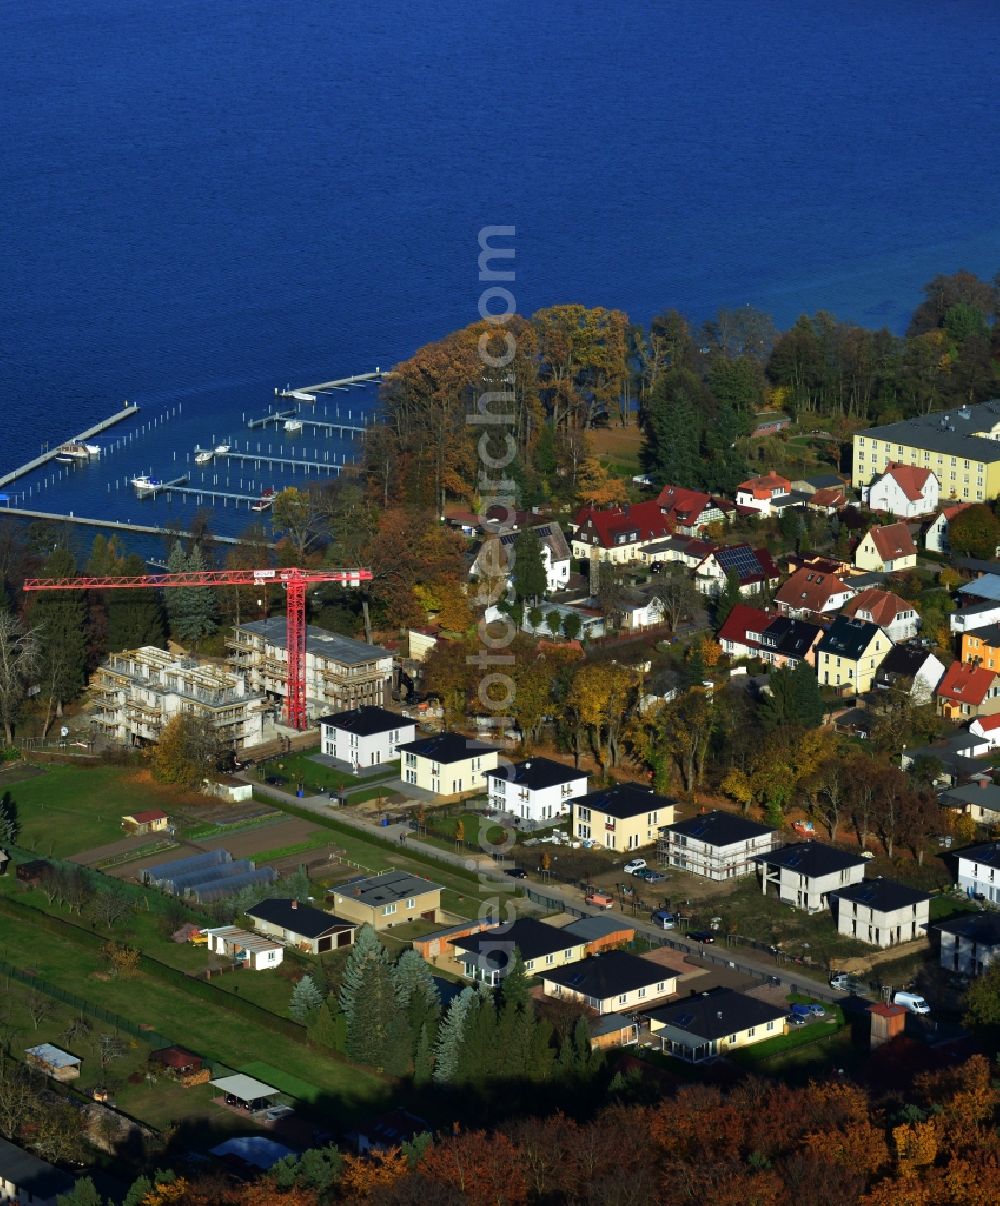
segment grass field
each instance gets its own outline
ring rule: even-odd
[[[338,1120],[347,1121],[360,1108],[380,1105],[390,1096],[387,1083],[371,1072],[313,1049],[258,1022],[240,1016],[219,1003],[194,997],[183,988],[141,972],[128,980],[104,979],[101,956],[97,951],[71,940],[61,941],[29,919],[4,925],[0,939],[0,958],[141,1025],[146,1023],[169,1039],[213,1060],[241,1070],[260,1052],[266,1051],[275,1065],[312,1088],[312,1100],[322,1096],[326,1107]],[[239,973],[249,979],[252,973]]]
[[[42,769],[42,773],[17,781],[16,771],[0,778],[0,791],[9,792],[16,806],[21,829],[19,840],[22,845],[44,855],[63,857],[122,839],[121,817],[137,809],[161,808],[174,816],[193,803],[205,804],[204,799],[153,782],[148,773],[128,768],[109,766],[90,767],[51,765]]]
[[[293,791],[300,781],[308,794],[317,794],[321,791],[377,783],[383,780],[399,778],[398,762],[374,774],[361,777],[335,769],[315,760],[317,749],[286,754],[270,759],[258,768],[260,776],[283,776],[289,789]]]

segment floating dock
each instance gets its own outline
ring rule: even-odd
[[[277,456],[270,453],[229,451],[224,454],[219,454],[217,458],[221,460],[227,459],[245,462],[254,462],[258,467],[263,464],[270,466],[283,466],[340,473],[344,467],[333,462],[310,461],[301,459]]]
[[[339,419],[331,420],[322,420],[307,418],[295,409],[270,413],[262,417],[248,421],[247,426],[251,430],[264,428],[271,424],[279,425],[293,418],[303,427],[314,428],[328,432],[339,431],[342,437],[345,433],[358,434],[363,433],[369,428],[367,423],[359,424],[352,422],[353,416],[352,412],[348,411],[348,421],[344,422]]]
[[[14,481],[55,459],[61,447],[72,442],[83,443],[120,422],[135,415],[139,410],[138,405],[126,403],[122,409],[79,434],[68,439],[60,441],[58,445],[43,453],[10,472],[0,477],[0,489]]]

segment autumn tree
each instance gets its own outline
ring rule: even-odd
[[[948,525],[948,541],[953,552],[963,556],[987,560],[995,559],[1000,541],[1000,521],[987,504],[974,504],[963,509],[953,516]]]
[[[197,784],[216,767],[221,751],[219,736],[210,719],[182,711],[168,720],[161,731],[159,739],[149,752],[154,777],[159,781],[189,788]]]
[[[290,485],[274,496],[271,511],[272,525],[275,532],[280,533],[282,542],[286,544],[293,564],[303,562],[311,551],[321,543],[327,531],[326,524],[328,513],[322,504],[322,497],[316,488],[299,489]]]
[[[3,724],[5,740],[8,745],[13,744],[14,730],[24,698],[40,663],[41,649],[38,633],[32,629],[27,629],[19,618],[9,612],[0,611],[0,718]]]
[[[635,675],[631,670],[611,662],[593,662],[582,665],[574,676],[566,702],[567,707],[578,723],[589,732],[594,753],[603,766],[616,767],[619,761],[621,732],[635,703]]]

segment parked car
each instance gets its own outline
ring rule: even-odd
[[[837,973],[830,978],[829,983],[831,988],[841,991],[848,991],[851,983],[850,978],[846,973]]]
[[[639,878],[650,884],[663,882],[667,879],[667,875],[657,870],[650,868],[646,869],[636,873],[636,878]]]
[[[609,895],[598,892],[592,892],[585,896],[585,903],[604,909],[611,909],[613,906],[613,898]]]
[[[688,932],[687,937],[702,944],[710,944],[715,942],[715,935],[710,931],[695,930]]]
[[[818,1002],[814,1002],[809,1004],[809,1010],[812,1017],[819,1018],[824,1018],[826,1015],[826,1010],[824,1006]]]
[[[645,858],[635,858],[624,864],[623,871],[628,874],[634,874],[642,870],[646,869],[647,865]]]
[[[675,918],[673,914],[666,910],[656,910],[651,913],[650,918],[651,923],[665,930],[670,930],[675,928]]]
[[[788,1024],[794,1026],[803,1026],[807,1024],[808,1018],[800,1014],[793,1013],[788,1015],[787,1020]]]
[[[930,1006],[921,995],[906,991],[897,991],[893,999],[894,1004],[904,1006],[909,1012],[920,1015],[929,1015],[931,1011]]]
[[[522,867],[513,867],[505,870],[505,875],[514,879],[522,880],[527,878],[527,873]]]

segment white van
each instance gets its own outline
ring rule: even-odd
[[[893,998],[895,1004],[903,1006],[909,1011],[916,1014],[927,1015],[931,1012],[930,1007],[924,998],[918,994],[902,991],[898,991]]]

